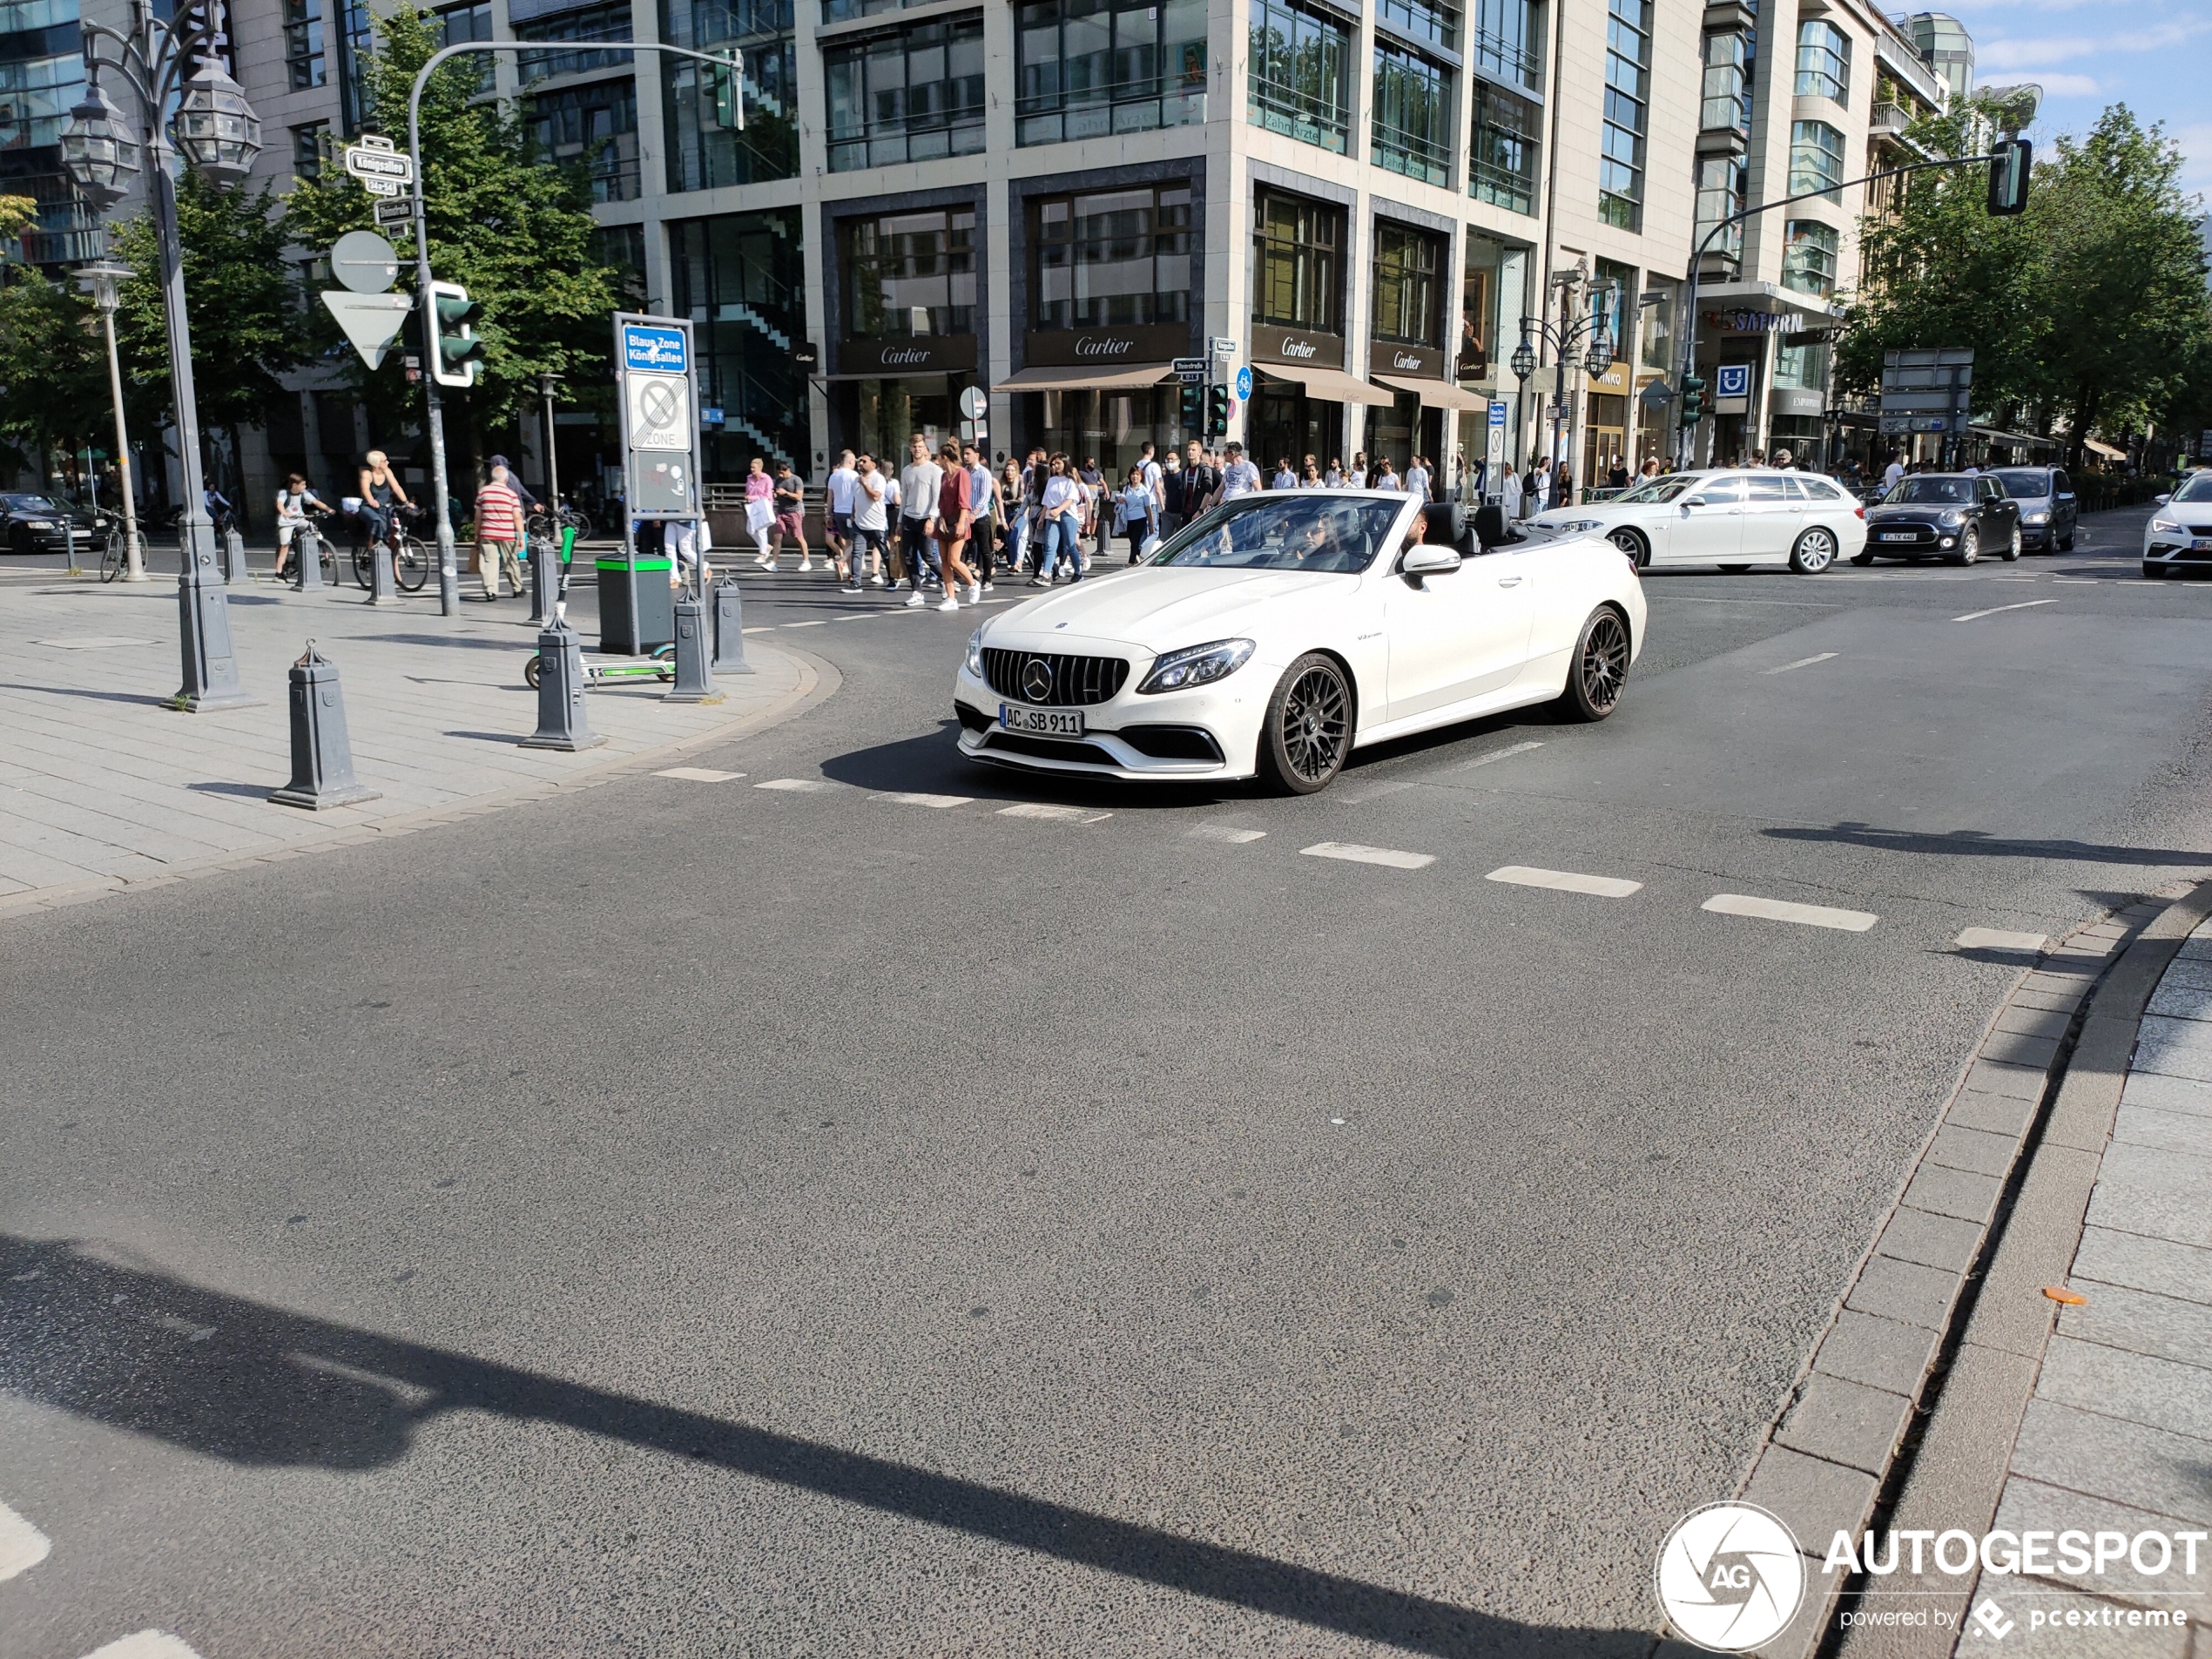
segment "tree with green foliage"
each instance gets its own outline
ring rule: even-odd
[[[36,224],[37,203],[30,198],[0,193],[0,241],[13,240]]]
[[[98,330],[97,314],[82,297],[31,270],[17,269],[0,286],[0,469],[35,468],[44,482],[52,457],[76,455],[89,442],[98,443],[111,418],[104,341]]]
[[[449,438],[463,456],[482,455],[484,434],[532,408],[541,373],[561,373],[579,387],[608,374],[609,315],[624,303],[623,273],[598,259],[584,165],[556,165],[537,152],[515,105],[480,98],[478,64],[467,56],[442,68],[425,86],[421,111],[423,192],[431,267],[440,280],[458,282],[485,307],[475,333],[487,347],[478,386],[444,391]],[[404,143],[412,80],[440,45],[435,20],[425,12],[404,7],[375,21],[380,49],[364,67],[370,125]],[[320,179],[303,180],[287,200],[287,226],[293,241],[310,248],[328,249],[345,231],[372,227],[371,199],[352,177],[333,171]],[[421,392],[405,383],[395,354],[371,372],[347,349],[347,377],[361,392],[380,430],[395,433],[415,422]],[[404,287],[414,287],[412,245],[401,247]],[[419,312],[407,335],[411,351],[421,351]]]

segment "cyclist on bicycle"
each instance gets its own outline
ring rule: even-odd
[[[287,577],[289,552],[297,532],[311,529],[310,511],[327,517],[332,509],[314,493],[300,473],[288,474],[286,486],[275,496],[278,546],[277,578],[281,581]]]
[[[374,449],[367,452],[360,475],[361,512],[369,528],[371,540],[386,542],[397,556],[400,533],[399,509],[413,506],[384,452]]]
[[[215,532],[219,537],[232,528],[233,509],[226,498],[211,486],[205,489],[203,494],[203,505]]]

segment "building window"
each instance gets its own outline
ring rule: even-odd
[[[1398,34],[1457,51],[1461,16],[1459,8],[1445,0],[1377,0],[1376,14],[1378,22]]]
[[[1740,159],[1727,156],[1706,156],[1698,161],[1695,230],[1696,246],[1732,261],[1741,261],[1743,225],[1740,219],[1723,229],[1708,247],[1704,239],[1715,227],[1745,209],[1745,167]]]
[[[1185,323],[1190,313],[1191,228],[1190,188],[1184,185],[1146,186],[1031,202],[1030,233],[1034,253],[1032,326],[1039,330]]]
[[[1705,65],[1703,73],[1701,129],[1708,131],[1749,131],[1750,43],[1742,32],[1726,32],[1705,36]]]
[[[366,69],[374,53],[374,37],[368,0],[337,0],[340,36],[341,101],[345,131],[349,135],[358,132],[367,114]]]
[[[1480,383],[1489,381],[1499,367],[1499,353],[1511,350],[1523,291],[1528,250],[1503,244],[1469,226],[1465,237],[1465,267],[1461,293],[1461,324],[1455,374],[1460,381]]]
[[[974,216],[972,208],[929,210],[840,221],[840,240],[845,273],[844,337],[904,339],[974,334]]]
[[[1593,282],[1588,291],[1588,307],[1595,323],[1602,323],[1617,361],[1633,357],[1633,332],[1638,314],[1636,307],[1637,286],[1635,267],[1600,257],[1595,262]]]
[[[590,6],[513,24],[512,33],[518,41],[627,42],[632,37],[631,9],[627,3]],[[574,50],[527,52],[518,54],[518,74],[524,83],[560,74],[583,72],[631,64],[635,55],[626,51]]]
[[[1537,0],[1477,0],[1473,10],[1473,30],[1467,50],[1474,66],[1534,90],[1541,87],[1541,33],[1536,17]]]
[[[477,3],[454,7],[435,15],[441,47],[474,41],[490,41],[493,37],[491,7],[488,0],[477,0]],[[469,54],[469,61],[461,67],[475,67],[479,93],[489,93],[496,87],[496,61],[493,53]]]
[[[1796,121],[1792,126],[1788,192],[1793,195],[1809,192],[1833,190],[1842,183],[1844,172],[1844,137],[1839,130],[1817,121]]]
[[[327,83],[327,67],[324,44],[324,24],[320,0],[283,0],[283,30],[289,88],[295,91],[320,87]],[[0,17],[17,7],[0,8]]]
[[[1642,338],[1640,361],[1645,368],[1663,371],[1672,368],[1675,347],[1675,317],[1677,296],[1675,284],[1649,279],[1649,292],[1656,295],[1654,304],[1640,307]]]
[[[1252,320],[1264,327],[1287,327],[1330,334],[1341,334],[1343,209],[1294,197],[1260,191],[1255,193],[1251,308]]]
[[[1387,341],[1432,346],[1440,344],[1445,242],[1442,237],[1379,219],[1374,225],[1372,323],[1373,337]]]
[[[907,7],[926,3],[929,0],[821,0],[821,21],[826,24],[845,22],[897,10]]]
[[[984,145],[984,58],[982,17],[979,11],[853,40],[840,40],[823,52],[827,91],[829,168],[833,172],[981,152]]]
[[[1251,0],[1250,13],[1250,111],[1254,125],[1340,153],[1347,152],[1351,105],[1351,68],[1354,53],[1353,33],[1346,24],[1328,15],[1271,0]]]
[[[1780,345],[1777,348],[1773,383],[1777,388],[1818,391],[1824,388],[1827,364],[1827,347],[1818,343]]]
[[[669,189],[689,191],[792,178],[798,172],[794,0],[662,0],[661,37],[671,44],[708,51],[736,46],[743,54],[740,96],[745,121],[742,132],[719,125],[712,73],[693,61],[664,55],[662,68],[665,129],[669,134]]]
[[[295,179],[304,180],[320,179],[322,174],[329,138],[329,129],[327,121],[320,121],[292,128],[292,168]]]
[[[525,103],[529,132],[540,154],[558,165],[582,165],[589,180],[592,200],[599,202],[636,199],[640,189],[637,98],[634,79],[626,78],[531,97]]]
[[[1600,165],[1600,216],[1606,223],[1630,231],[1641,230],[1650,44],[1651,0],[1609,0],[1604,121]]]
[[[722,425],[701,429],[702,462],[708,481],[734,482],[744,477],[752,457],[790,462],[803,475],[811,455],[806,374],[792,362],[792,342],[809,339],[799,207],[668,223],[672,308],[693,320],[703,404],[723,411]]]
[[[1522,214],[1534,214],[1541,126],[1538,105],[1478,79],[1471,84],[1473,111],[1470,150],[1470,192],[1474,197]]]
[[[1204,0],[1173,0],[1149,5],[1139,0],[1046,0],[1019,6],[1016,20],[1016,142],[1026,146],[1204,122],[1207,80]]]
[[[1840,239],[1838,231],[1817,221],[1791,220],[1786,224],[1782,280],[1784,287],[1824,299],[1833,295],[1837,279]]]
[[[1797,97],[1824,97],[1840,104],[1847,101],[1851,51],[1850,38],[1831,23],[1817,20],[1804,22],[1799,30],[1794,91]]]
[[[1445,70],[1423,57],[1378,44],[1375,50],[1373,165],[1439,185],[1448,184],[1450,159],[1449,98]]]

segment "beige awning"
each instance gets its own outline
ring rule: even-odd
[[[1173,370],[1170,361],[1111,368],[1080,366],[1043,367],[1024,369],[998,382],[995,389],[1011,391],[1130,390],[1154,386]]]
[[[2091,452],[2109,459],[2122,460],[2127,459],[2127,451],[2114,447],[2092,438],[2084,438],[2083,447]]]
[[[1489,400],[1463,391],[1457,387],[1440,381],[1377,375],[1376,380],[1379,384],[1417,395],[1425,406],[1463,411],[1487,411]]]
[[[1339,369],[1270,363],[1254,365],[1264,375],[1302,386],[1308,396],[1332,401],[1386,407],[1395,401],[1394,393],[1383,391]]]

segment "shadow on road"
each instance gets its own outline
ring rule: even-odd
[[[0,1388],[103,1423],[237,1464],[367,1471],[404,1458],[415,1427],[448,1411],[472,1411],[562,1426],[1330,1631],[1426,1655],[1647,1656],[1655,1640],[1649,1632],[1537,1627],[921,1468],[266,1306],[110,1258],[96,1247],[0,1234]]]
[[[171,698],[152,695],[98,691],[87,689],[0,682],[0,689],[37,692],[105,701],[163,707],[171,706]]]
[[[2112,864],[2182,868],[2212,867],[2212,853],[2095,844],[2067,840],[2005,839],[1979,831],[1965,830],[1939,834],[1877,828],[1866,824],[1846,822],[1825,829],[1799,826],[1770,827],[1761,833],[1769,838],[1859,846],[1881,850],[1917,853],[2067,860]]]

